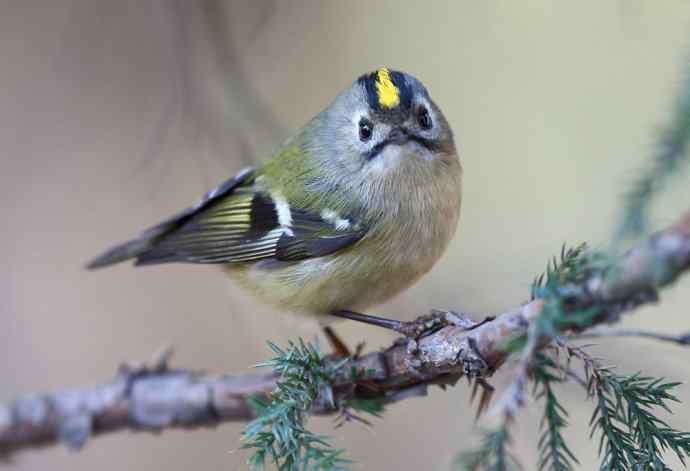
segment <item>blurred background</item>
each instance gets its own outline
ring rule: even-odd
[[[459,232],[446,257],[417,285],[375,313],[409,319],[433,308],[454,308],[481,317],[513,307],[527,298],[530,282],[562,244],[588,241],[598,248],[608,244],[623,191],[652,154],[659,127],[665,124],[690,53],[690,3],[683,1],[483,2],[155,1],[3,1],[0,16],[0,209],[3,219],[0,250],[0,401],[31,392],[46,392],[96,383],[111,377],[120,361],[145,359],[165,344],[176,348],[173,364],[216,372],[243,372],[269,354],[264,342],[318,336],[317,326],[255,303],[211,267],[175,265],[137,269],[125,265],[93,274],[81,269],[87,259],[195,201],[202,193],[248,164],[265,158],[282,139],[322,109],[361,73],[385,65],[412,73],[424,82],[454,128],[465,171],[464,205]],[[474,443],[473,414],[466,386],[460,385],[445,392],[431,389],[431,398],[414,399],[392,406],[371,430],[352,424],[334,432],[330,419],[313,420],[315,429],[332,435],[362,470],[448,470],[454,454]],[[215,430],[167,432],[160,436],[122,433],[98,438],[77,454],[60,447],[22,454],[2,466],[18,470],[132,470],[245,469],[246,454],[235,452],[243,425],[231,423]],[[690,378],[689,350],[643,341],[607,341],[596,350],[623,372],[642,371],[682,382]],[[662,304],[625,317],[624,324],[677,333],[689,330],[690,280],[684,279],[662,295]],[[588,439],[589,406],[581,389],[572,385],[560,389],[573,421],[566,435],[584,470],[596,468],[596,445]],[[514,444],[526,470],[535,469],[539,407],[527,406],[517,423]],[[680,176],[655,207],[655,228],[667,223],[689,206],[687,177]],[[352,346],[365,338],[370,350],[389,344],[393,337],[385,331],[343,322],[337,330]],[[690,407],[677,406],[671,424],[690,429]],[[510,378],[505,370],[492,381],[499,387]],[[682,385],[680,398],[690,403],[690,388]]]

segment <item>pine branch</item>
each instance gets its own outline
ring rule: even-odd
[[[643,338],[677,344],[681,346],[690,346],[690,331],[679,335],[667,334],[639,329],[604,329],[602,328],[580,333],[570,337],[577,340],[581,339],[615,337],[638,338]]]
[[[275,464],[279,470],[294,471],[311,469],[329,471],[341,471],[350,462],[340,457],[345,450],[332,448],[327,437],[314,434],[306,429],[306,419],[316,401],[321,397],[329,408],[336,409],[331,385],[334,381],[337,370],[348,360],[340,364],[328,364],[317,348],[300,340],[299,343],[291,343],[286,351],[274,344],[269,344],[276,355],[272,360],[258,366],[271,366],[279,376],[276,387],[272,392],[268,401],[256,397],[253,402],[258,417],[246,426],[242,448],[255,450],[249,459],[250,466],[254,469],[263,469],[267,459]]]
[[[276,375],[208,377],[189,370],[170,369],[164,361],[152,367],[122,368],[113,380],[92,388],[49,395],[29,395],[7,405],[0,405],[0,450],[6,454],[22,449],[50,445],[60,441],[73,448],[80,448],[93,436],[122,430],[159,431],[171,428],[190,428],[214,426],[225,421],[246,421],[256,417],[249,400],[258,394],[267,402],[269,392],[276,388]],[[484,379],[503,365],[510,353],[503,347],[516,338],[523,337],[548,307],[546,298],[538,298],[499,316],[475,329],[467,330],[472,321],[460,314],[448,313],[449,325],[417,341],[397,341],[385,350],[365,355],[340,368],[331,385],[335,405],[344,401],[372,400],[388,404],[413,396],[423,395],[429,385],[453,385],[463,374]],[[645,303],[656,301],[656,290],[671,283],[690,267],[690,211],[678,223],[651,237],[619,259],[586,273],[579,271],[575,283],[560,287],[565,317],[559,320],[558,331],[580,331],[583,327],[583,318],[576,314],[595,309],[596,313],[588,318],[588,326],[615,321],[622,313]],[[320,393],[311,403],[310,413],[325,414],[338,413]]]
[[[537,388],[541,387],[540,395],[545,397],[545,411],[543,424],[548,425],[540,439],[538,447],[540,454],[539,464],[540,470],[546,468],[557,471],[569,471],[577,460],[563,440],[561,430],[568,424],[565,420],[566,411],[558,402],[551,388],[551,383],[561,379],[549,370],[564,369],[538,351],[553,340],[561,341],[561,334],[568,330],[581,331],[595,324],[604,316],[609,316],[609,321],[617,320],[619,313],[608,311],[602,303],[584,303],[578,297],[583,287],[587,290],[590,281],[601,275],[614,279],[626,276],[620,263],[604,254],[588,252],[583,244],[571,249],[562,248],[560,260],[554,258],[547,266],[546,272],[536,278],[531,291],[533,300],[542,300],[543,308],[524,334],[515,337],[501,347],[506,354],[519,354],[519,361],[513,381],[494,408],[494,413],[506,418],[505,424],[515,417],[518,410],[525,402],[525,388],[530,379],[534,379]],[[656,291],[647,292],[656,297]],[[481,446],[474,454],[481,453]]]
[[[627,238],[638,236],[646,231],[649,225],[650,214],[650,206],[661,192],[669,179],[681,173],[683,164],[687,164],[689,159],[688,148],[690,141],[690,70],[688,70],[683,83],[680,88],[669,124],[662,131],[657,143],[650,167],[640,175],[623,198],[623,207],[614,238],[617,243]]]
[[[569,287],[585,281],[592,273],[596,263],[586,251],[586,243],[573,248],[567,249],[565,245],[561,249],[560,260],[554,257],[547,265],[546,271],[534,279],[531,291],[532,300],[539,299],[544,303],[540,314],[531,324],[523,337],[518,337],[509,345],[505,345],[504,350],[508,355],[519,351],[520,357],[514,380],[493,409],[496,414],[513,418],[525,401],[525,389],[535,366],[533,363],[539,349],[560,335],[561,330],[573,326],[574,321],[582,327],[592,320],[597,310],[588,309],[567,313],[564,304],[569,293],[564,291]]]
[[[590,420],[591,436],[599,435],[599,452],[601,459],[600,471],[626,471],[630,470],[671,471],[664,461],[663,453],[668,450],[674,452],[683,465],[690,456],[690,433],[673,429],[657,415],[655,408],[661,408],[671,414],[669,402],[679,402],[672,392],[680,383],[668,382],[661,378],[645,377],[638,373],[630,375],[616,374],[612,368],[603,366],[598,359],[593,358],[582,348],[563,342],[562,347],[566,349],[569,356],[579,358],[583,363],[588,382],[586,388],[589,395],[594,399],[595,407]]]

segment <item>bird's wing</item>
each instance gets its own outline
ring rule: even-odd
[[[252,170],[247,170],[208,193],[198,204],[147,230],[138,238],[115,247],[89,264],[89,268],[96,268],[132,258],[136,259],[135,265],[145,265],[174,262],[203,263],[240,263],[266,259],[281,261],[293,261],[330,254],[358,241],[365,234],[354,222],[336,218],[333,214],[318,215],[296,208],[291,208],[287,201],[276,198],[254,185],[254,174]]]

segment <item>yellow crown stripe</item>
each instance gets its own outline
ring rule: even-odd
[[[382,68],[377,71],[376,89],[378,94],[378,100],[381,107],[390,108],[396,107],[400,101],[400,91],[391,80],[390,71],[386,68]]]

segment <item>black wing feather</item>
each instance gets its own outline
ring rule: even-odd
[[[283,236],[278,242],[278,246],[275,258],[280,261],[295,261],[327,255],[335,252],[358,241],[363,236],[358,231],[337,236],[325,236],[313,238],[302,239],[295,237]]]

